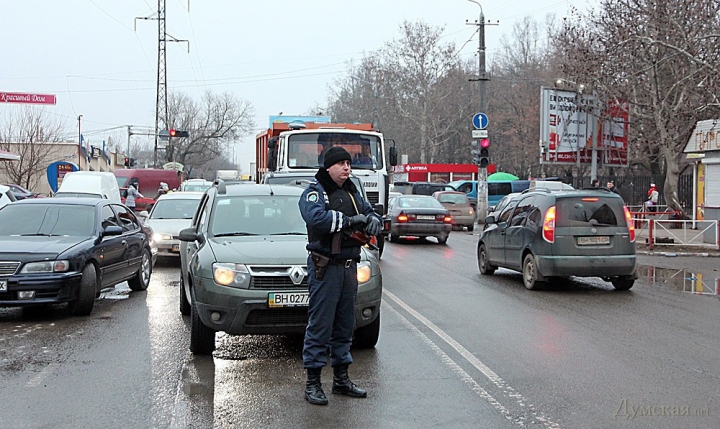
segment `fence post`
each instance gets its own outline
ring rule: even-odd
[[[717,234],[716,241],[716,246],[717,244],[719,251],[720,249],[720,220],[716,220],[716,236]]]
[[[654,227],[655,219],[651,218],[647,220],[649,221],[649,222],[648,243],[649,250],[653,250],[654,246]]]

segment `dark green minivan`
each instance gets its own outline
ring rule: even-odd
[[[612,283],[616,289],[626,290],[632,287],[636,278],[635,230],[630,213],[620,196],[604,189],[596,190],[569,190],[553,191],[545,189],[529,189],[508,204],[501,212],[487,218],[485,222],[487,226],[480,236],[477,249],[478,266],[482,274],[490,275],[499,267],[522,271],[525,288],[532,289],[542,283],[572,276],[589,277],[599,277]]]

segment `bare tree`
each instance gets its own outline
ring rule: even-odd
[[[22,158],[18,161],[0,161],[0,170],[4,171],[10,181],[28,189],[34,189],[44,175],[49,161],[53,154],[53,148],[52,143],[62,142],[62,125],[59,121],[50,118],[46,112],[36,107],[22,107],[9,116],[0,129],[0,149],[17,153]]]
[[[172,93],[169,99],[168,107],[171,127],[180,130],[186,130],[190,133],[188,138],[175,138],[170,141],[165,152],[165,158],[167,162],[174,161],[185,165],[188,170],[199,168],[217,158],[224,156],[229,147],[240,137],[251,134],[254,127],[253,117],[254,113],[251,105],[248,101],[240,100],[234,95],[229,93],[217,94],[207,91],[200,102],[191,99],[188,95],[179,93]]]
[[[718,114],[718,72],[716,64],[720,58],[720,2],[712,0],[604,0],[599,11],[584,16],[577,14],[576,19],[567,22],[555,38],[557,51],[555,56],[561,63],[565,76],[575,81],[588,82],[602,101],[628,100],[631,123],[630,141],[634,152],[645,152],[648,156],[647,169],[655,174],[665,171],[664,198],[670,208],[680,209],[677,188],[682,159],[682,151],[697,121],[714,117]]]

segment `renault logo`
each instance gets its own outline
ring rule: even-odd
[[[290,271],[290,272],[289,276],[294,285],[300,285],[302,282],[306,274],[306,270],[303,267],[299,266],[293,266]]]

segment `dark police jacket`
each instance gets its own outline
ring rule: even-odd
[[[362,244],[356,240],[343,236],[341,242],[341,250],[339,254],[331,254],[333,235],[340,232],[344,229],[350,229],[350,217],[360,213],[369,217],[374,216],[381,220],[370,204],[364,199],[359,191],[350,179],[346,180],[342,188],[335,183],[325,168],[320,168],[315,176],[316,180],[312,182],[300,197],[299,206],[302,216],[306,223],[308,234],[308,250],[317,252],[335,259],[353,259],[359,257]]]

